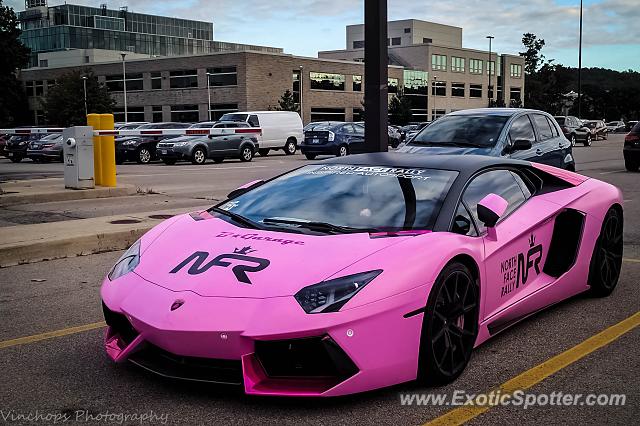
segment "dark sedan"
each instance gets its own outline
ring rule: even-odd
[[[21,162],[25,158],[27,157],[27,151],[29,143],[43,138],[48,135],[44,134],[29,134],[27,135],[15,135],[9,138],[5,146],[5,154],[12,162],[17,163]]]
[[[629,133],[626,135],[624,144],[623,153],[625,161],[625,166],[628,171],[638,171],[640,166],[640,123],[636,123]]]
[[[473,109],[454,112],[438,119],[425,128],[399,151],[432,155],[445,154],[476,154],[533,161],[569,170],[575,170],[575,163],[572,153],[571,143],[564,137],[560,128],[552,116],[542,111],[510,108],[492,108],[488,109]]]
[[[305,137],[300,149],[307,159],[313,160],[319,155],[326,155],[345,156],[349,154],[364,152],[364,127],[356,123],[334,122],[320,122],[313,125],[308,125],[304,133]]]
[[[134,161],[140,164],[146,164],[156,159],[156,147],[158,142],[168,139],[178,137],[175,135],[163,135],[128,136],[120,137],[116,139],[116,163],[121,164],[126,161]],[[136,130],[163,129],[184,129],[190,127],[190,123],[165,122],[163,123],[151,123],[139,126]]]
[[[63,138],[61,133],[48,135],[38,140],[33,141],[29,143],[26,156],[35,162],[56,160],[63,161]]]
[[[592,138],[590,130],[584,126],[583,122],[576,117],[572,116],[555,116],[554,119],[560,126],[562,132],[566,139],[570,141],[572,146],[576,146],[578,141],[582,142],[586,146],[590,146],[592,142]]]
[[[607,139],[608,137],[608,130],[605,123],[600,120],[589,120],[584,123],[586,128],[588,128],[591,134],[592,140]]]

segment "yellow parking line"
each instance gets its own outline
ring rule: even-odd
[[[623,262],[636,263],[640,263],[640,259],[623,258]]]
[[[106,323],[103,321],[94,323],[53,331],[35,335],[18,338],[4,341],[0,341],[0,349],[37,342],[45,340],[64,336],[105,327]]]
[[[640,325],[640,311],[622,321],[587,339],[581,343],[564,352],[557,355],[509,380],[498,387],[495,391],[500,391],[501,395],[513,394],[515,391],[528,389],[550,376],[593,352],[605,346]],[[425,424],[426,425],[461,425],[488,411],[493,407],[489,405],[471,405],[457,408]]]

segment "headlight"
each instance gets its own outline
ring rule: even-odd
[[[132,145],[137,143],[139,141],[135,140],[129,140],[124,142],[123,141],[123,145]]]
[[[185,141],[182,142],[178,142],[174,143],[174,147],[182,147],[187,145],[189,143]]]
[[[335,137],[335,133],[330,131],[328,133],[328,141],[334,141]]]
[[[140,257],[140,240],[138,240],[126,251],[116,263],[108,275],[108,279],[112,281],[134,270],[139,263]]]
[[[306,313],[313,313],[336,312],[356,294],[360,290],[380,274],[383,270],[374,270],[338,278],[305,287],[295,294],[295,298]]]

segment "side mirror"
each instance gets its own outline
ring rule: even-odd
[[[532,143],[530,140],[524,139],[519,139],[515,140],[511,148],[512,153],[513,151],[528,150],[532,148]]]
[[[248,183],[230,192],[227,197],[230,199],[235,198],[261,185],[266,181],[263,180],[256,180]]]
[[[483,198],[477,205],[477,211],[479,220],[488,228],[494,228],[499,219],[500,219],[507,209],[509,203],[499,195],[491,193]]]

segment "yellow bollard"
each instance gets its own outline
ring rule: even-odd
[[[101,158],[102,186],[111,187],[116,187],[116,174],[115,151],[115,147],[114,136],[101,136],[100,148],[101,154]],[[100,122],[101,130],[114,130],[114,118],[113,114],[100,114]]]
[[[100,147],[101,138],[94,136],[93,139],[94,168],[94,185],[101,185],[102,181],[101,154],[101,145]],[[87,125],[93,127],[93,130],[101,130],[100,115],[98,114],[87,114]]]

